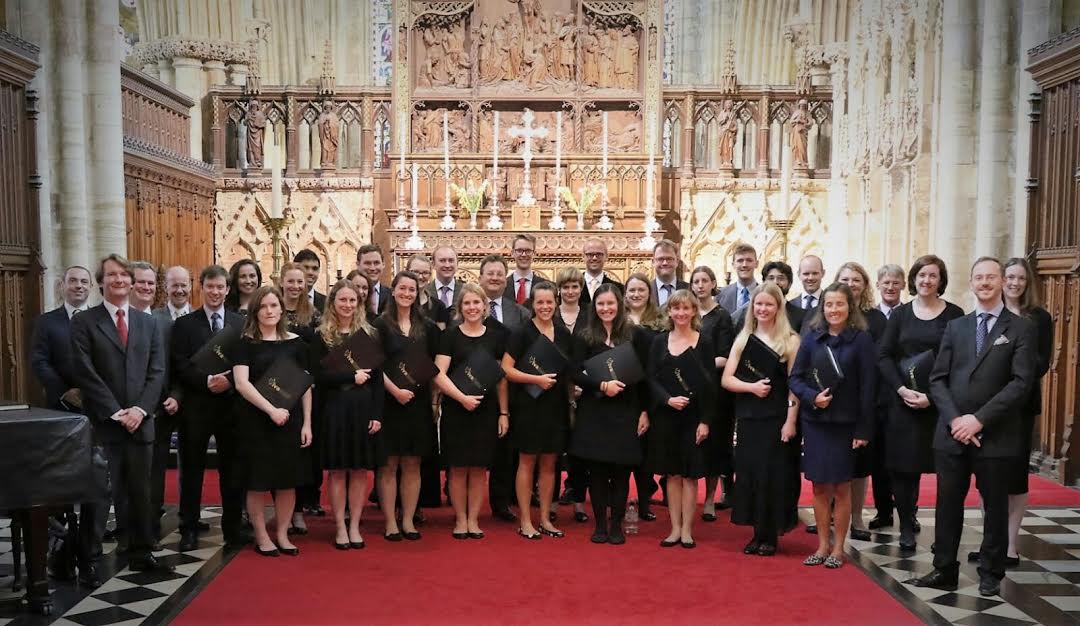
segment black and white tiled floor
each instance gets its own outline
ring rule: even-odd
[[[999,596],[984,598],[979,595],[976,564],[966,562],[967,553],[978,549],[982,536],[982,512],[977,509],[966,509],[965,528],[958,557],[961,562],[960,583],[956,592],[919,588],[901,583],[909,577],[931,572],[933,555],[930,551],[934,533],[934,514],[932,509],[922,509],[918,515],[922,528],[915,554],[901,555],[898,544],[899,535],[895,526],[884,533],[875,532],[870,542],[849,540],[853,561],[888,591],[927,623],[973,626],[1029,626],[1033,624],[1080,624],[1080,508],[1034,508],[1023,519],[1019,541],[1020,565],[1008,570]]]
[[[210,531],[200,534],[198,550],[179,553],[179,533],[174,530],[164,537],[161,551],[153,553],[158,559],[175,567],[175,572],[134,572],[127,568],[123,559],[115,554],[115,544],[105,544],[106,555],[101,568],[102,579],[107,579],[99,589],[85,590],[71,583],[53,582],[56,609],[52,617],[43,617],[8,610],[0,613],[0,626],[44,626],[50,624],[57,626],[134,626],[166,623],[223,567],[231,554],[224,551],[224,543],[220,527],[220,507],[208,507],[202,511],[202,519],[211,525]],[[0,522],[0,592],[9,592],[11,585],[12,565],[10,519]],[[175,524],[175,515],[169,514],[165,517]]]
[[[915,588],[901,583],[913,574],[931,571],[934,511],[925,508],[918,515],[923,528],[915,554],[901,555],[895,527],[874,533],[871,542],[849,541],[851,561],[925,622],[938,625],[987,626],[1015,626],[1080,624],[1080,508],[1035,508],[1024,518],[1020,540],[1021,565],[1008,571],[1000,596],[989,598],[978,596],[976,565],[966,562],[966,552],[977,549],[981,539],[981,511],[972,508],[965,511],[966,526],[960,551],[961,581],[957,592]],[[154,554],[177,568],[174,573],[136,573],[122,567],[123,559],[114,554],[115,544],[106,544],[107,555],[101,571],[107,582],[91,593],[66,583],[54,583],[55,616],[46,618],[10,610],[0,611],[0,626],[145,626],[168,623],[225,565],[234,553],[224,551],[219,522],[221,509],[212,507],[202,513],[212,530],[200,536],[199,550],[178,553],[179,534],[171,531],[163,541],[163,550]],[[10,521],[0,519],[0,597],[10,589],[12,568]],[[812,511],[802,510],[804,520],[812,520]]]

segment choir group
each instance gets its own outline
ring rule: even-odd
[[[96,271],[103,304],[90,308],[91,271],[73,266],[63,275],[63,306],[41,316],[35,328],[32,363],[52,406],[89,415],[102,456],[100,482],[110,495],[81,505],[77,555],[70,566],[52,568],[95,587],[103,537],[114,534],[135,570],[166,568],[152,554],[160,535],[165,469],[173,431],[178,431],[181,551],[198,547],[201,494],[211,436],[220,473],[224,537],[230,547],[252,543],[260,556],[298,555],[293,536],[306,534],[305,515],[326,515],[319,505],[324,474],[340,551],[365,547],[359,529],[366,502],[376,500],[385,516],[385,541],[421,540],[422,508],[441,505],[444,469],[456,540],[483,539],[479,516],[486,495],[495,518],[516,522],[524,540],[565,537],[555,523],[558,504],[573,504],[573,520],[587,523],[586,494],[591,502],[594,543],[623,544],[631,473],[635,481],[639,519],[651,521],[657,490],[670,513],[671,529],[660,546],[693,548],[700,478],[705,480],[704,522],[715,522],[716,510],[731,507],[731,522],[753,528],[746,555],[775,555],[779,536],[795,528],[802,475],[812,484],[818,548],[804,564],[842,567],[846,536],[869,540],[869,531],[899,524],[901,550],[914,551],[920,475],[938,473],[934,571],[909,583],[955,589],[963,501],[974,473],[986,514],[982,549],[967,558],[979,561],[980,591],[991,596],[1016,555],[1015,542],[1026,503],[1028,449],[1052,342],[1049,314],[1039,307],[1027,261],[980,258],[969,271],[976,310],[969,315],[943,299],[949,274],[938,256],[922,256],[908,269],[886,264],[872,277],[859,263],[844,262],[829,285],[819,257],[802,258],[797,269],[803,295],[787,300],[796,275],[784,261],[759,262],[753,247],[739,244],[733,252],[734,281],[721,289],[712,268],[697,266],[683,282],[676,245],[664,239],[653,248],[653,277],[634,272],[623,285],[605,273],[606,242],[596,237],[583,245],[584,270],[566,267],[549,281],[532,270],[536,239],[522,233],[512,240],[513,271],[499,254],[482,259],[476,284],[459,280],[456,251],[446,246],[413,258],[384,285],[384,252],[375,244],[359,248],[356,269],[324,295],[314,290],[322,272],[318,255],[304,249],[267,285],[255,260],[206,267],[198,276],[202,307],[190,307],[191,277],[179,266],[165,273],[167,304],[153,310],[158,278],[152,265],[109,255]],[[870,475],[877,514],[867,524],[862,513]],[[271,493],[275,522],[272,536],[265,519],[266,493]],[[116,529],[105,528],[109,499],[116,510]]]

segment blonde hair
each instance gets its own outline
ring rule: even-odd
[[[864,289],[859,298],[859,301],[855,303],[858,309],[865,311],[874,308],[875,304],[873,290],[868,272],[858,262],[850,261],[841,265],[838,269],[833,282],[840,282],[840,277],[843,271],[848,270],[853,271],[861,275],[864,282]]]
[[[578,283],[580,287],[584,288],[584,279],[581,271],[575,267],[564,267],[559,270],[556,275],[556,283],[557,289],[561,289],[564,284],[570,282],[574,282]]]
[[[686,305],[692,307],[694,314],[691,320],[691,328],[696,331],[700,329],[701,325],[700,302],[698,298],[689,290],[685,289],[679,289],[669,299],[666,304],[666,311],[669,312],[673,306],[682,305]],[[667,330],[674,330],[674,324],[671,320],[669,314],[665,314],[664,320]]]
[[[327,297],[325,312],[317,329],[327,346],[334,346],[342,341],[342,335],[350,335],[361,329],[373,338],[377,332],[368,321],[365,307],[359,300],[359,294],[355,285],[349,279],[343,279],[334,284]],[[353,291],[358,297],[358,306],[348,327],[341,327],[334,305],[335,299],[339,292],[346,289]]]
[[[489,316],[490,312],[488,305],[489,299],[481,287],[475,283],[464,283],[461,288],[461,295],[458,300],[459,303],[457,313],[457,318],[464,321],[464,317],[460,303],[466,294],[473,294],[479,296],[484,303],[484,307],[483,320]]]
[[[781,362],[785,359],[792,341],[798,341],[798,337],[792,329],[786,313],[786,302],[780,289],[773,282],[767,282],[755,288],[751,294],[744,321],[743,326],[733,344],[733,349],[743,350],[750,336],[755,333],[758,327],[757,319],[753,314],[753,307],[756,300],[759,296],[768,296],[773,298],[777,304],[776,318],[773,331],[766,342],[768,346],[781,356]]]
[[[654,283],[644,273],[636,272],[629,276],[625,284],[624,301],[629,290],[630,281],[636,280],[645,283],[649,293],[644,307],[641,312],[639,325],[649,328],[658,329],[663,329],[666,323],[663,315],[657,303],[657,296]],[[630,316],[631,310],[627,300],[626,305],[627,316]]]
[[[297,303],[294,311],[295,323],[302,326],[310,324],[316,316],[317,312],[313,305],[305,293],[300,296]],[[284,297],[284,279],[287,273],[291,271],[298,271],[304,274],[304,269],[300,264],[291,262],[283,265],[280,270],[278,277],[279,286],[282,293],[282,305],[283,311],[286,309]]]

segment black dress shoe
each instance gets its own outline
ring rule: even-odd
[[[576,511],[574,514],[574,518],[575,522],[580,523],[584,523],[589,521],[589,517],[588,514],[582,511]]]
[[[335,541],[333,545],[336,549],[344,551],[350,549],[350,543],[348,542],[338,543],[340,542]]]
[[[1000,594],[1000,581],[997,580],[991,577],[986,577],[979,580],[979,595],[986,597],[996,596]]]
[[[591,542],[598,544],[608,543],[609,537],[608,532],[602,529],[598,529],[594,531],[591,537]]]
[[[550,530],[542,526],[538,529],[542,534],[554,538],[563,538],[565,535],[564,531],[558,530]]]
[[[159,552],[163,550],[164,549],[162,543],[159,541],[155,541],[151,546],[151,552]]]
[[[1019,565],[1020,559],[1019,557],[1012,557],[1006,556],[1004,560],[1004,564],[1006,568],[1016,567]]]
[[[265,557],[280,557],[280,552],[276,547],[271,549],[263,550],[256,544],[254,547],[255,552],[259,555]]]
[[[183,552],[196,550],[198,546],[198,539],[197,532],[192,530],[193,531],[184,531],[181,536],[181,539],[179,543],[179,551]]]
[[[679,540],[670,540],[664,539],[659,542],[660,547],[664,548],[668,548],[673,547],[679,544]]]
[[[202,521],[197,521],[197,532],[206,532],[210,530],[210,523]]]
[[[467,535],[469,539],[484,539],[486,534],[482,531],[475,532],[469,531]]]
[[[967,555],[967,562],[979,562],[981,559],[981,553],[978,551],[970,551]]]
[[[253,534],[248,530],[242,529],[226,534],[224,538],[226,547],[240,547],[251,543],[254,539]]]
[[[731,499],[725,495],[720,501],[715,504],[715,508],[718,510],[726,510],[732,508],[733,505]]]
[[[893,526],[894,520],[892,516],[887,516],[883,517],[879,515],[871,519],[868,523],[868,528],[871,530],[876,530],[882,528]]]
[[[452,532],[452,537],[457,540],[465,540],[469,538],[468,532]]]
[[[815,524],[808,524],[805,529],[807,533],[812,534],[817,534],[818,530],[817,525]]]
[[[175,568],[160,561],[150,554],[139,559],[136,559],[129,563],[128,568],[135,572],[146,571],[173,572]]]
[[[517,520],[517,516],[507,507],[501,507],[492,510],[492,515],[495,519],[506,522],[514,522]]]
[[[620,527],[609,532],[608,537],[608,543],[612,545],[620,545],[625,544],[626,540],[625,536]]]
[[[704,512],[701,517],[703,521],[708,522],[714,522],[717,520],[717,516],[713,513]]]
[[[298,556],[301,550],[297,547],[288,548],[280,547],[278,548],[280,553],[285,555],[292,556]]]
[[[913,577],[903,582],[916,587],[924,587],[939,589],[949,591],[955,591],[958,586],[958,572],[954,571],[948,573],[942,570],[936,569],[931,572],[921,577]]]
[[[692,540],[688,542],[684,541],[680,541],[681,547],[685,549],[692,549],[698,547],[695,541]]]
[[[305,513],[311,515],[319,517],[323,517],[327,515],[327,512],[320,505],[316,504],[316,505],[309,507],[305,507]]]
[[[852,528],[850,531],[851,538],[856,540],[863,541],[869,541],[873,538],[869,530],[860,529]]]
[[[758,547],[757,554],[759,556],[766,557],[770,557],[775,555],[777,550],[777,545],[770,543],[763,543]]]
[[[79,585],[87,588],[94,589],[101,587],[103,583],[95,567],[89,567],[87,568],[80,568],[78,576],[78,583]]]
[[[639,516],[640,521],[655,521],[657,518],[656,514],[652,512],[649,508],[640,509]]]
[[[920,533],[921,531],[921,525],[917,518],[913,520],[913,529],[916,534]]]
[[[405,531],[402,533],[405,540],[412,541],[420,540],[422,536],[420,532],[416,531]]]
[[[761,544],[757,538],[754,538],[748,543],[744,546],[743,553],[749,555],[756,554]]]
[[[364,549],[366,546],[365,542],[362,540],[358,542],[354,542],[350,541],[347,546],[351,549],[358,550]]]
[[[309,531],[306,527],[301,527],[291,525],[287,530],[287,535],[307,535]]]
[[[916,540],[913,531],[906,529],[902,529],[899,541],[899,546],[901,551],[912,552],[916,550]]]
[[[399,542],[403,540],[403,534],[400,532],[396,532],[383,535],[385,540],[391,542]]]

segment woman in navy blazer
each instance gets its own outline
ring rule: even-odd
[[[815,519],[820,529],[818,550],[803,562],[807,565],[825,564],[829,569],[842,567],[845,542],[851,518],[851,482],[855,467],[855,450],[867,444],[873,431],[874,410],[877,391],[876,350],[864,317],[857,306],[851,288],[841,283],[833,283],[822,294],[822,306],[815,312],[797,355],[789,380],[789,388],[800,400],[800,419],[804,442],[804,474],[813,484]],[[843,377],[834,389],[819,387],[815,363],[827,362],[821,353],[830,349]],[[828,531],[831,501],[835,507],[836,543],[830,551]]]

